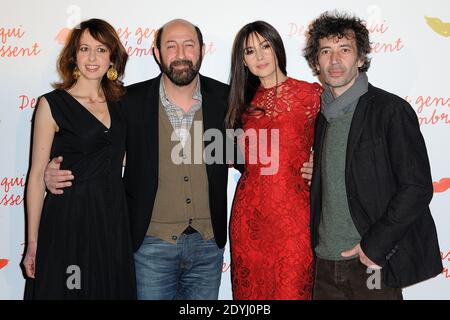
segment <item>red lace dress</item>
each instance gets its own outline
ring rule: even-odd
[[[309,188],[300,171],[302,164],[308,160],[313,140],[314,121],[320,106],[320,94],[322,90],[319,85],[288,78],[276,88],[265,89],[260,86],[251,104],[265,110],[244,113],[242,120],[246,137],[240,137],[239,144],[245,155],[245,170],[236,189],[230,225],[230,239],[232,263],[232,286],[234,299],[310,299],[313,283],[313,264],[309,227],[310,219]]]

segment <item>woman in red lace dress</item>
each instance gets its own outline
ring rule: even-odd
[[[308,161],[313,140],[314,121],[320,106],[321,87],[317,83],[313,84],[287,77],[285,50],[279,33],[270,25],[262,21],[256,21],[245,26],[239,31],[234,41],[231,68],[230,108],[226,120],[229,127],[242,127],[245,133],[238,137],[238,143],[245,157],[245,169],[236,190],[230,224],[230,234],[233,299],[311,299],[311,292],[313,284],[313,258],[310,243],[309,220],[310,216],[309,193],[308,183],[302,177],[301,170],[302,164]]]

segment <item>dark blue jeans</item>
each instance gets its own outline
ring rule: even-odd
[[[135,262],[137,286],[137,296],[139,300],[204,300],[217,300],[222,272],[224,248],[219,249],[214,239],[204,241],[198,232],[190,235],[182,234],[175,245],[155,237],[146,236],[140,248],[135,254]]]

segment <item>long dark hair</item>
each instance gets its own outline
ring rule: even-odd
[[[307,42],[304,51],[304,56],[313,72],[316,76],[320,74],[320,71],[317,67],[320,44],[319,43],[320,39],[331,37],[336,37],[341,38],[345,37],[348,39],[354,38],[356,43],[358,58],[365,62],[363,64],[359,69],[360,72],[364,72],[368,70],[370,66],[370,59],[367,55],[371,52],[369,37],[369,33],[364,22],[360,19],[345,13],[341,13],[337,11],[327,12],[322,13],[322,14],[310,24],[306,37]]]
[[[102,78],[101,85],[104,93],[107,100],[116,101],[120,99],[125,93],[125,89],[122,82],[128,55],[120,40],[120,39],[114,28],[106,21],[99,19],[91,19],[82,22],[72,30],[60,55],[57,64],[57,68],[61,78],[61,82],[55,83],[53,86],[58,89],[68,89],[72,87],[76,81],[73,76],[73,72],[76,66],[76,56],[80,43],[80,39],[84,31],[87,30],[93,38],[106,46],[110,51],[110,59],[118,73],[118,79],[113,81],[107,79],[106,75]]]
[[[251,73],[244,64],[244,51],[247,41],[252,34],[258,34],[269,42],[278,62],[278,66],[283,74],[287,76],[286,67],[286,55],[284,45],[280,35],[274,27],[266,22],[262,21],[256,21],[246,25],[239,30],[234,40],[232,51],[230,78],[230,84],[229,107],[225,120],[225,124],[227,128],[234,128],[240,125],[241,117],[247,108],[251,107],[251,102],[260,84],[259,78]]]

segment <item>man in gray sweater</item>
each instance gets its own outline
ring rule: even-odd
[[[368,81],[366,73],[370,65],[370,45],[368,31],[361,20],[343,14],[326,12],[312,23],[308,32],[305,56],[314,72],[326,84],[321,99],[321,110],[316,121],[314,149],[314,169],[311,187],[311,236],[316,258],[316,275],[313,299],[402,299],[401,288],[435,276],[442,271],[442,265],[435,226],[428,207],[433,193],[430,168],[425,145],[414,110],[402,99],[392,94],[372,86]]]

